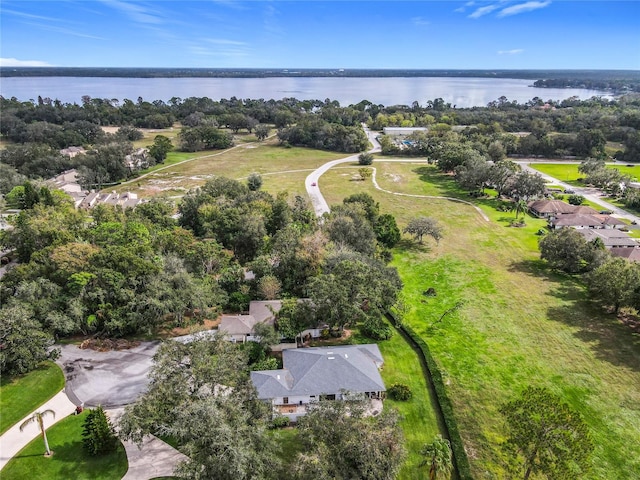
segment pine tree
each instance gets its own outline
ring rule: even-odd
[[[118,443],[118,439],[115,435],[115,431],[110,421],[107,417],[103,408],[100,406],[89,412],[84,422],[82,437],[85,449],[92,455],[98,455],[114,451],[117,447]]]

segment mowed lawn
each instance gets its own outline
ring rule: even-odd
[[[3,376],[0,385],[0,435],[58,393],[64,386],[65,382],[64,375],[60,367],[53,362],[42,362],[39,367],[27,374],[13,377]]]
[[[537,170],[561,181],[570,183],[578,186],[583,184],[577,181],[580,178],[584,177],[584,175],[578,171],[579,164],[571,164],[531,163],[529,166]],[[630,166],[624,165],[617,165],[609,164],[605,166],[611,169],[617,169],[623,174],[629,175],[635,182],[640,176],[640,165],[634,165]]]
[[[80,415],[71,415],[46,430],[50,448],[55,453],[49,458],[43,456],[44,450],[43,438],[39,436],[31,442],[6,464],[0,473],[1,479],[93,480],[119,480],[124,476],[128,468],[127,458],[124,447],[120,442],[116,451],[105,455],[91,456],[83,449],[82,436],[84,420],[88,411]]]
[[[442,369],[455,407],[475,478],[505,478],[505,456],[499,445],[505,437],[504,421],[498,411],[500,404],[519,394],[528,385],[548,387],[582,413],[591,430],[596,447],[590,479],[638,479],[640,463],[640,338],[613,316],[605,313],[587,300],[583,287],[575,279],[550,273],[539,259],[536,231],[544,225],[543,221],[527,217],[527,226],[519,229],[507,226],[515,214],[495,211],[493,199],[477,201],[491,219],[488,223],[470,206],[443,200],[392,195],[375,190],[371,181],[354,183],[348,170],[330,171],[321,178],[322,190],[331,206],[354,192],[367,192],[380,202],[381,212],[394,214],[401,228],[413,217],[423,215],[437,218],[444,226],[444,237],[439,246],[428,240],[422,247],[407,238],[394,251],[394,262],[405,284],[405,293],[413,307],[406,320],[427,342]],[[378,183],[386,190],[416,195],[442,195],[469,198],[457,189],[451,177],[441,175],[434,168],[411,164],[375,162]],[[463,306],[434,325],[444,312],[459,303]],[[436,297],[427,297],[422,294],[430,286],[436,290]]]

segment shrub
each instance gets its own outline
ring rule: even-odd
[[[374,158],[372,154],[367,152],[362,152],[358,157],[358,163],[361,165],[370,165],[374,162],[373,161]]]
[[[361,332],[366,336],[376,340],[386,340],[390,338],[393,334],[391,327],[379,317],[375,317],[373,318],[369,318],[362,324]]]
[[[581,195],[573,194],[568,197],[568,200],[569,204],[574,205],[580,205],[585,202],[585,197]]]
[[[390,386],[387,390],[387,394],[392,400],[403,401],[407,401],[412,398],[412,392],[409,386],[405,384],[396,383]]]
[[[285,416],[281,415],[280,415],[273,418],[271,423],[270,428],[274,429],[279,428],[283,428],[289,426],[290,422],[289,418]]]
[[[273,357],[267,357],[251,365],[251,370],[256,371],[271,370],[275,370],[281,367],[277,359]]]
[[[118,441],[114,429],[106,415],[102,407],[91,410],[85,419],[82,433],[84,448],[88,451],[90,455],[98,455],[114,451],[118,445]]]

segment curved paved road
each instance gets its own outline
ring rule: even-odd
[[[328,162],[319,167],[307,176],[305,180],[305,187],[317,217],[321,217],[324,213],[328,213],[330,209],[319,188],[319,178],[327,171],[338,164],[356,162],[357,164],[359,153],[348,157]],[[381,147],[376,138],[376,133],[371,131],[363,124],[363,128],[370,142],[374,146],[367,152],[372,153],[381,152]]]
[[[598,189],[591,187],[577,187],[550,176],[540,171],[535,169],[535,163],[558,164],[562,164],[573,163],[578,164],[581,162],[556,162],[527,160],[519,160],[514,162],[518,164],[526,171],[539,174],[548,182],[556,184],[560,186],[564,189],[574,190],[576,194],[584,196],[589,201],[601,206],[605,209],[613,212],[614,216],[628,220],[640,224],[640,217],[622,209],[604,200],[600,197],[601,193]]]
[[[345,163],[358,162],[358,154],[328,162],[317,169],[307,176],[305,182],[305,186],[317,217],[321,217],[324,213],[328,213],[330,209],[319,188],[319,179],[325,172],[339,164]],[[470,202],[461,199],[450,197],[398,193],[381,188],[377,182],[376,177],[376,169],[373,168],[372,182],[376,189],[389,194],[421,198],[444,199],[455,202],[467,204],[477,210],[484,220],[490,221],[486,214],[477,206]],[[367,152],[372,153],[376,153],[381,151],[381,147],[377,139],[377,133],[372,131],[364,124],[362,124],[363,129],[373,147]],[[385,159],[384,162],[393,163],[427,163],[426,159]]]

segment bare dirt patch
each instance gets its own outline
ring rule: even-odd
[[[211,330],[218,327],[221,321],[221,317],[214,319],[208,319],[204,320],[201,324],[192,325],[184,327],[176,327],[169,329],[161,331],[158,335],[162,338],[169,338],[187,335],[195,333],[202,331]]]
[[[126,350],[140,346],[140,341],[131,341],[124,339],[98,339],[91,338],[83,341],[79,346],[80,349],[89,349],[101,352],[117,350],[115,351]]]
[[[385,172],[384,177],[390,179],[392,182],[397,183],[398,183],[402,181],[402,176],[400,175],[388,173],[386,173]]]

